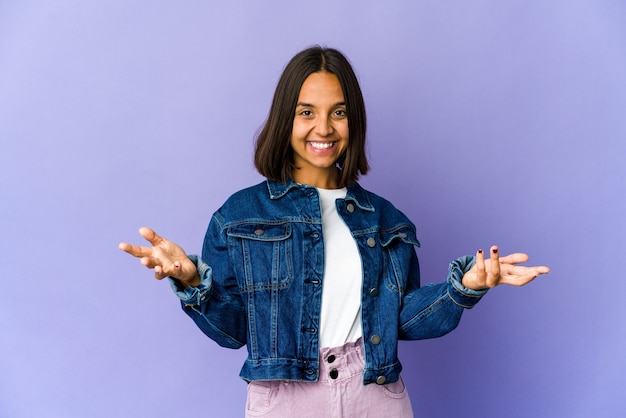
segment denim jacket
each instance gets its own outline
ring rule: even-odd
[[[200,286],[183,288],[175,279],[171,280],[172,287],[182,301],[183,309],[206,335],[222,346],[236,349],[247,344],[248,356],[239,375],[246,380],[275,380],[317,381],[319,368],[319,330],[324,264],[324,247],[320,199],[315,187],[292,182],[282,183],[265,181],[232,195],[213,216],[206,232],[201,258],[189,256],[197,265],[202,280]],[[474,264],[474,258],[467,256],[451,262],[447,282],[421,287],[418,261],[414,247],[419,246],[414,224],[389,202],[354,183],[347,187],[347,197],[336,201],[337,211],[350,230],[357,244],[363,266],[361,314],[365,363],[363,384],[397,382],[402,367],[396,355],[398,339],[416,340],[441,336],[456,328],[464,309],[474,306],[485,292],[464,288],[461,283],[462,275]]]

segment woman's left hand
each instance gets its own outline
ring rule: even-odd
[[[528,255],[523,253],[515,253],[502,257],[499,256],[499,250],[497,246],[490,247],[490,258],[486,260],[483,250],[478,250],[476,254],[476,261],[473,267],[463,276],[462,283],[466,288],[477,290],[492,288],[500,284],[507,284],[515,286],[522,286],[532,281],[540,275],[549,273],[550,269],[546,266],[538,266],[530,267],[516,265],[528,261]]]

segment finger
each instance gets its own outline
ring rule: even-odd
[[[163,271],[163,270],[162,266],[156,266],[154,269],[154,276],[157,280],[161,280],[169,275]]]
[[[495,268],[496,267],[498,267],[498,273],[499,271],[499,261],[500,263],[499,256],[499,250],[497,246],[492,246],[490,249],[490,258],[492,262],[491,264],[496,264]],[[493,270],[493,268],[495,266],[491,266]]]
[[[141,235],[154,246],[158,245],[159,244],[163,241],[163,238],[157,234],[154,230],[151,229],[146,227],[141,227],[139,230],[140,235]]]
[[[141,258],[140,263],[141,261],[141,264],[148,268],[156,269],[158,266],[158,268],[162,268],[162,264],[160,259],[153,257],[146,256],[146,257]]]
[[[175,261],[174,263],[170,265],[170,268],[166,273],[163,269],[161,272],[161,276],[156,279],[161,279],[169,276],[170,277],[177,278],[182,277],[182,265],[180,261]]]
[[[153,270],[154,268],[154,275],[155,279],[160,280],[161,280],[169,276],[170,276],[169,272],[165,269],[163,265],[159,264],[155,265],[154,264]]]
[[[550,269],[545,266],[530,267],[520,266],[509,266],[506,272],[502,275],[503,277],[500,283],[507,284],[518,286],[522,286],[532,281],[541,275],[549,273]]]
[[[160,280],[164,278],[169,276],[179,278],[177,277],[182,277],[182,263],[179,261],[174,261],[176,262],[163,265],[158,258],[147,257],[141,258],[141,264],[148,268],[154,269],[154,275],[156,279]]]
[[[146,257],[152,255],[152,248],[150,247],[137,246],[122,242],[118,246],[118,248],[136,257]]]
[[[538,277],[539,273],[531,269],[527,271],[523,274],[511,275],[504,277],[501,283],[516,286],[522,286],[529,283]]]
[[[169,277],[178,278],[182,277],[182,265],[180,261],[176,261],[172,264],[170,264],[169,268],[166,269],[163,265],[159,265],[154,268],[155,278],[159,280]]]
[[[504,283],[515,286],[523,286],[529,283],[539,276],[538,275],[533,273],[529,273],[525,275],[517,276],[514,278],[509,278],[502,282]]]
[[[477,272],[477,276],[482,280],[484,280],[485,276],[485,268],[484,253],[482,249],[479,249],[476,254],[476,261],[475,263]]]
[[[549,267],[545,266],[539,266],[537,267],[536,267],[538,272],[541,274],[548,274],[552,271],[551,270]]]
[[[490,261],[489,270],[487,274],[487,287],[495,287],[500,280],[500,269],[499,250],[497,246],[492,246],[490,249]]]
[[[533,274],[537,276],[550,273],[550,269],[546,266],[535,266],[531,267],[521,266],[516,266],[514,267],[515,271],[521,270],[523,272],[519,274]]]
[[[511,264],[517,264],[527,262],[529,258],[527,254],[523,253],[513,253],[508,255],[500,257],[500,263]]]

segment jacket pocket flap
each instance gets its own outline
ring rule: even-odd
[[[232,237],[255,240],[262,241],[278,241],[286,239],[291,235],[291,228],[289,223],[280,223],[276,224],[266,223],[247,223],[233,226],[228,229],[227,234]]]
[[[384,248],[390,245],[396,240],[400,240],[405,243],[413,245],[418,247],[421,245],[417,239],[415,231],[412,227],[405,225],[400,225],[390,230],[381,231],[380,236],[381,243]]]

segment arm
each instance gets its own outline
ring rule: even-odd
[[[132,255],[139,258],[143,265],[154,270],[155,278],[159,280],[168,277],[174,291],[181,300],[181,306],[203,332],[220,345],[231,348],[238,348],[245,344],[246,337],[245,311],[236,286],[225,289],[223,273],[229,269],[228,251],[225,243],[212,242],[219,239],[218,227],[212,219],[205,241],[203,255],[210,255],[211,267],[201,259],[193,255],[188,256],[181,247],[157,234],[149,228],[141,228],[138,232],[153,245],[151,246],[136,246],[120,242],[119,248]],[[212,246],[214,250],[207,249]]]
[[[216,212],[212,218],[207,230],[204,240],[201,258],[192,257],[198,264],[198,271],[203,273],[201,283],[198,287],[190,288],[178,288],[175,279],[172,283],[175,291],[182,290],[182,294],[176,292],[181,299],[183,309],[202,331],[210,338],[222,346],[230,348],[238,348],[246,344],[247,338],[247,332],[246,311],[232,267],[227,239],[220,224],[222,220],[220,213]]]
[[[447,280],[442,283],[419,286],[419,269],[417,257],[414,253],[411,260],[411,266],[408,273],[408,284],[406,293],[403,299],[400,314],[400,329],[399,335],[400,339],[414,340],[440,337],[455,329],[459,322],[464,309],[472,308],[488,290],[475,290],[464,287],[462,283],[462,278],[475,264],[474,257],[465,256],[451,262],[449,266]]]
[[[500,258],[498,248],[495,246],[490,248],[490,260],[485,260],[482,250],[477,251],[476,257],[462,257],[450,263],[448,277],[445,283],[429,285],[422,287],[417,286],[409,287],[403,302],[400,319],[400,336],[404,339],[422,339],[442,336],[456,328],[464,310],[473,307],[489,289],[501,284],[522,286],[530,282],[540,275],[549,273],[550,269],[545,266],[528,267],[515,265],[528,261],[528,255],[521,253],[516,253]],[[419,268],[415,257],[409,273],[409,282],[419,282]]]

